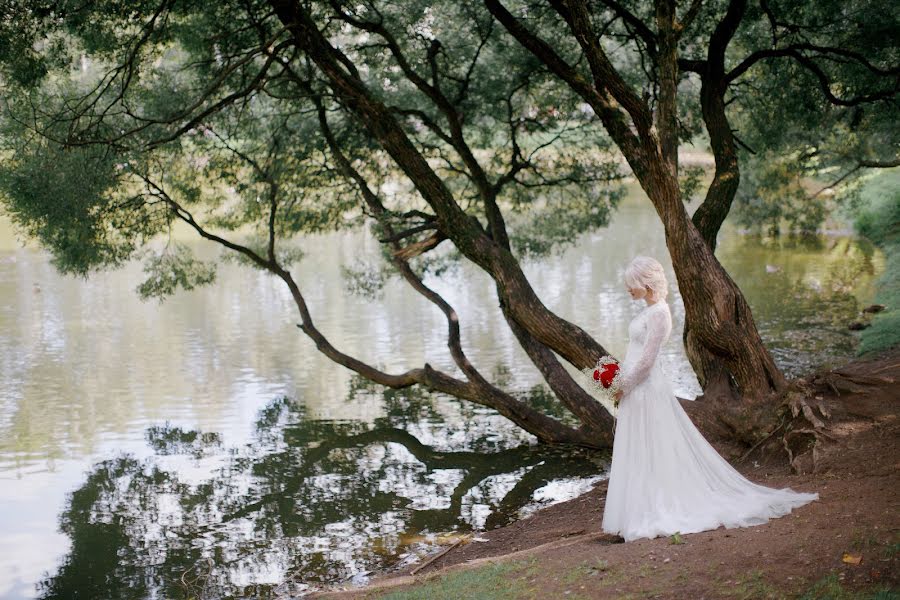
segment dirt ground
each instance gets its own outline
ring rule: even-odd
[[[483,539],[456,546],[413,575],[407,571],[382,575],[365,588],[317,594],[315,598],[368,599],[399,591],[411,592],[410,597],[429,598],[428,586],[462,570],[511,561],[522,567],[503,572],[498,583],[522,591],[522,598],[728,598],[836,597],[820,591],[824,580],[841,593],[863,590],[897,590],[900,583],[900,442],[900,351],[896,350],[873,359],[852,362],[839,370],[847,375],[879,378],[874,385],[850,385],[855,391],[832,389],[819,396],[831,415],[827,443],[819,450],[814,472],[795,474],[778,447],[762,448],[735,466],[747,477],[763,485],[818,492],[821,499],[761,526],[687,534],[678,539],[662,538],[624,543],[599,532],[606,492],[605,481],[578,498],[546,508],[525,519],[502,528],[477,534]],[[798,462],[812,471],[811,460]],[[889,591],[885,597],[898,597]]]

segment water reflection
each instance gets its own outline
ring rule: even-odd
[[[385,392],[386,415],[370,426],[358,421],[310,420],[304,405],[285,398],[271,402],[257,415],[255,442],[221,453],[219,436],[160,425],[147,430],[147,441],[156,453],[142,461],[127,455],[101,461],[70,496],[59,525],[71,540],[71,550],[58,570],[37,587],[42,598],[176,598],[267,597],[275,593],[300,594],[320,584],[343,581],[408,561],[432,544],[437,534],[500,526],[548,500],[548,484],[565,487],[565,483],[603,476],[606,456],[495,440],[490,410],[473,409],[464,432],[470,450],[450,451],[427,445],[406,429],[412,421],[427,425],[433,435],[445,439],[458,434],[434,409],[433,398],[414,390]],[[190,470],[206,471],[205,477],[190,477]]]
[[[790,376],[802,375],[812,368],[843,360],[854,353],[857,337],[848,330],[848,325],[858,318],[860,310],[874,295],[873,285],[882,259],[869,242],[842,236],[815,236],[764,238],[752,236],[734,236],[725,239],[718,254],[750,301],[754,316],[763,338],[779,366]]]

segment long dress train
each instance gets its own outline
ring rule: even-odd
[[[817,493],[797,493],[789,488],[774,489],[756,484],[746,479],[715,451],[693,424],[676,398],[672,387],[657,361],[659,349],[671,332],[671,315],[666,301],[660,301],[643,309],[629,324],[629,345],[621,366],[623,396],[618,411],[608,489],[602,524],[603,532],[621,535],[626,541],[682,533],[690,533],[714,529],[722,525],[729,528],[757,525],[788,513],[793,509],[819,498]]]

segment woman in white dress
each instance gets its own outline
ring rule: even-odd
[[[630,323],[628,348],[621,365],[620,399],[602,530],[630,540],[711,530],[723,525],[728,528],[758,525],[818,498],[816,493],[798,493],[788,488],[777,490],[756,484],[746,479],[718,454],[695,427],[676,398],[672,386],[657,361],[660,348],[672,332],[671,314],[666,300],[667,282],[662,266],[655,259],[638,256],[626,269],[625,282],[633,299],[644,299],[647,305]]]

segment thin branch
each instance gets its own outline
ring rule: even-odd
[[[900,89],[900,76],[894,78],[894,85],[890,88],[868,94],[863,94],[847,99],[836,96],[831,90],[831,83],[828,76],[824,71],[813,59],[802,54],[800,50],[814,48],[820,51],[833,51],[837,49],[817,47],[806,44],[800,44],[781,48],[759,50],[752,53],[740,63],[725,76],[726,83],[730,83],[742,75],[759,61],[772,58],[787,57],[792,58],[814,75],[818,81],[821,91],[832,104],[843,106],[855,106],[861,104],[889,98],[897,94]],[[900,67],[881,72],[893,74],[900,72]],[[840,51],[845,55],[858,55],[847,51]]]
[[[550,3],[566,22],[587,57],[595,88],[607,92],[620,104],[625,108],[638,132],[641,139],[649,139],[652,125],[652,117],[648,107],[622,77],[612,64],[603,49],[593,29],[589,11],[583,2],[574,0],[550,0]],[[647,50],[651,49],[650,43]],[[652,50],[651,55],[656,51]]]
[[[458,91],[453,101],[454,105],[458,106],[465,98],[469,87],[472,75],[483,49],[486,45],[492,34],[494,25],[494,19],[489,19],[486,33],[483,35],[463,78]]]
[[[637,33],[644,42],[651,58],[655,60],[657,51],[656,44],[656,34],[639,18],[628,10],[626,7],[616,0],[601,0],[601,3],[611,9],[627,24]]]
[[[900,158],[884,161],[870,160],[861,160],[853,167],[848,171],[833,182],[827,185],[819,190],[810,197],[814,198],[826,191],[833,189],[857,172],[864,168],[894,168],[900,166]]]
[[[732,131],[732,136],[735,142],[749,152],[751,154],[756,156],[757,152],[744,142],[736,135],[734,131]]]
[[[390,110],[403,116],[414,117],[418,119],[429,129],[442,140],[451,145],[453,144],[453,138],[447,133],[428,115],[424,111],[416,109],[408,109],[395,106],[390,106]]]
[[[860,166],[867,168],[892,168],[900,166],[900,157],[892,160],[879,161],[875,160],[863,160],[859,161]]]
[[[395,388],[407,387],[433,378],[439,385],[431,386],[458,393],[465,398],[472,396],[471,390],[466,392],[464,383],[433,370],[427,365],[422,369],[414,369],[398,375],[383,372],[357,359],[337,351],[315,327],[304,299],[296,283],[288,272],[281,267],[274,259],[265,259],[250,248],[228,240],[210,232],[201,226],[195,219],[192,214],[171,197],[165,190],[146,175],[137,173],[154,195],[165,201],[175,216],[189,225],[202,237],[244,255],[260,267],[282,278],[288,286],[301,314],[302,324],[297,325],[314,340],[318,349],[332,360],[380,384]]]
[[[573,67],[562,58],[551,45],[524,27],[503,5],[499,0],[484,0],[486,7],[505,28],[515,38],[550,70],[564,81],[590,105],[603,122],[604,126],[622,150],[636,174],[642,172],[646,169],[641,160],[643,153],[641,141],[632,130],[621,113],[604,91],[595,88]]]
[[[703,3],[703,0],[692,0],[691,6],[678,24],[679,37],[684,31],[688,30],[698,14]]]
[[[379,239],[379,242],[384,243],[388,243],[397,242],[421,232],[437,229],[437,225],[432,222],[428,223],[424,223],[397,233]]]

